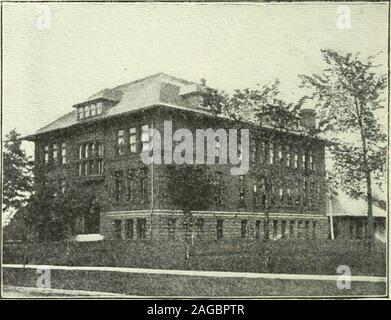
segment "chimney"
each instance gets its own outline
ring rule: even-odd
[[[306,108],[307,109],[301,109],[299,112],[300,119],[299,122],[300,126],[301,126],[307,129],[316,129],[316,112],[314,109],[310,109]]]
[[[206,79],[205,78],[201,78],[200,80],[200,84],[203,86],[206,86]]]

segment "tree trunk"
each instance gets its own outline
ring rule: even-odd
[[[370,241],[374,241],[374,231],[373,210],[373,203],[372,194],[371,177],[371,173],[369,169],[365,172],[367,188],[367,210],[368,218],[367,216],[368,224],[368,233]]]
[[[362,125],[361,127],[361,134],[363,153],[363,162],[364,166],[366,183],[367,195],[367,215],[368,233],[368,237],[371,242],[374,241],[374,232],[373,217],[372,194],[371,175],[371,171],[368,164],[367,153],[368,155],[367,142],[363,132]]]

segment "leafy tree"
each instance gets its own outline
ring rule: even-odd
[[[313,90],[313,97],[317,103],[317,107],[319,111],[321,129],[333,134],[332,140],[333,144],[330,149],[334,163],[334,169],[341,182],[342,188],[350,195],[356,198],[361,197],[365,198],[367,202],[368,226],[369,235],[372,240],[374,235],[372,206],[373,202],[372,185],[374,178],[380,183],[386,156],[386,149],[385,145],[386,137],[377,119],[376,112],[384,107],[382,96],[387,85],[387,75],[377,75],[373,55],[365,59],[360,59],[359,54],[354,55],[350,53],[344,55],[332,50],[327,49],[321,51],[327,66],[321,74],[302,75],[303,86]]]
[[[214,179],[213,173],[208,169],[206,165],[183,165],[179,166],[170,166],[167,185],[168,197],[176,207],[182,210],[185,217],[184,225],[186,232],[187,251],[186,254],[188,260],[192,246],[193,224],[192,210],[202,210],[207,208],[212,200],[211,195],[215,192],[219,183],[218,179]]]
[[[15,129],[6,134],[3,152],[3,211],[13,210],[17,210],[26,205],[26,202],[33,190],[33,176],[32,178],[33,163],[21,147],[20,133],[18,133]]]
[[[238,127],[243,127],[243,123],[249,130],[254,129],[253,134],[259,133],[261,127],[268,131],[268,139],[269,143],[274,144],[281,141],[283,134],[295,129],[297,135],[297,139],[302,139],[303,144],[312,143],[308,136],[313,136],[319,132],[315,129],[309,130],[299,127],[299,112],[308,97],[304,96],[295,103],[288,103],[281,99],[279,88],[281,82],[277,79],[263,86],[258,84],[255,88],[248,88],[240,90],[236,90],[230,95],[222,91],[212,90],[206,93],[211,95],[209,99],[204,99],[204,105],[213,111],[216,116],[223,116],[233,120],[237,123]],[[272,209],[275,195],[274,196],[273,183],[282,184],[286,175],[280,167],[273,166],[269,166],[267,170],[256,170],[255,175],[258,182],[262,178],[266,178],[262,206],[258,205],[259,209],[265,212],[266,227],[265,232],[265,240],[269,240],[269,213]],[[217,107],[213,108],[212,103],[216,103]]]

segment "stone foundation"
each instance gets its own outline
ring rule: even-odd
[[[267,218],[264,213],[223,212],[193,211],[192,216],[192,223],[191,228],[194,239],[216,240],[221,239],[264,239],[269,229],[269,238],[277,240],[281,238],[305,240],[318,239],[327,239],[329,235],[329,226],[327,218],[321,215],[310,215],[269,213],[269,220],[267,228]],[[184,239],[188,233],[186,224],[187,220],[181,211],[171,210],[157,210],[151,215],[151,211],[125,211],[101,213],[100,233],[107,239],[154,239],[163,240]]]

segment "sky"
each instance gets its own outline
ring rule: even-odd
[[[281,82],[282,96],[289,101],[296,101],[301,94],[298,75],[320,72],[324,66],[320,52],[321,48],[330,48],[342,52],[360,52],[363,57],[380,53],[376,60],[383,65],[378,72],[386,73],[387,62],[387,3],[369,4],[349,3],[351,24],[350,29],[340,29],[336,24],[341,15],[337,3],[266,4],[184,3],[180,4],[168,3],[3,3],[3,136],[14,127],[24,135],[32,133],[62,115],[71,111],[72,106],[104,88],[109,88],[159,72],[198,82],[201,78],[205,78],[209,86],[228,91],[238,88],[253,87],[257,84],[265,84],[278,77]],[[31,155],[34,145],[25,142],[24,146]],[[50,16],[50,24],[45,23]]]

